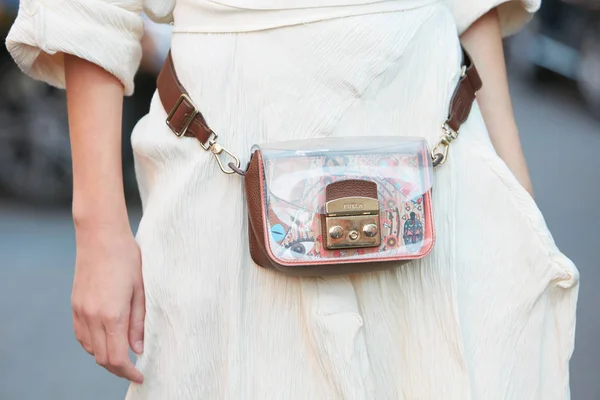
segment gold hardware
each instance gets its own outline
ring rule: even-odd
[[[226,169],[221,159],[221,156],[224,152],[229,158],[233,159],[233,163],[235,167],[239,169],[241,164],[239,159],[232,153],[223,147],[219,144],[211,140],[208,147],[213,154],[222,172],[226,174],[233,174],[237,172],[230,168]],[[229,163],[226,164],[229,165]]]
[[[447,122],[445,122],[442,126],[443,131],[444,129],[444,137],[447,137],[450,142],[458,138],[459,132],[451,128]]]
[[[329,229],[329,235],[334,239],[339,239],[343,237],[344,231],[342,227],[340,226],[334,226]]]
[[[199,112],[187,94],[181,94],[181,95],[167,116],[166,123],[173,132],[180,138],[184,136],[195,117]],[[239,169],[241,164],[240,159],[232,153],[217,143],[218,135],[208,127],[204,126],[205,129],[210,132],[210,134],[206,144],[200,142],[201,147],[206,151],[211,151],[213,154],[222,172],[226,174],[233,174],[237,172],[231,168],[230,164]],[[174,127],[171,123],[171,121],[180,106],[184,101],[193,108],[192,113],[188,115],[185,123],[180,132]],[[222,155],[223,153],[233,160],[232,162],[224,164],[222,160]],[[229,169],[225,167],[229,165]]]
[[[346,197],[327,202],[325,206],[325,222],[328,234],[325,242],[325,246],[328,250],[354,248],[376,247],[381,244],[380,228],[379,201],[376,199],[365,197]],[[349,232],[345,235],[344,236],[344,232]]]
[[[441,138],[437,143],[431,150],[431,156],[434,161],[438,159],[441,156],[437,165],[444,164],[448,156],[450,144],[452,143],[452,141],[458,138],[459,132],[452,129],[447,122],[442,125],[444,132]]]
[[[449,146],[449,142],[448,142],[443,138],[432,148],[431,152],[431,156],[433,160],[436,160],[438,155],[441,155],[441,158],[439,162],[440,165],[444,163],[445,163],[448,154]]]
[[[216,142],[218,138],[218,136],[215,132],[208,128],[209,127],[204,126],[205,128],[211,132],[209,137],[207,141],[207,145],[203,144],[205,143],[200,142],[201,147],[206,151],[212,151],[212,146],[217,143]]]
[[[364,226],[363,227],[363,233],[368,237],[373,237],[378,234],[379,229],[378,229],[377,225],[373,224],[368,224]]]
[[[180,137],[184,136],[187,130],[195,117],[199,112],[187,94],[182,94],[176,102],[174,106],[170,111],[166,119],[166,123],[172,131],[176,136]],[[177,111],[179,107],[184,101],[188,103],[193,109],[191,114],[187,116],[186,122],[182,128],[181,131],[177,131],[175,127],[171,123],[171,121]]]
[[[326,211],[328,215],[335,216],[334,214],[346,214],[370,212],[376,210],[378,214],[379,206],[379,201],[376,199],[365,197],[347,197],[330,201],[326,203]]]

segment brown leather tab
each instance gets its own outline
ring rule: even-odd
[[[214,133],[208,126],[202,114],[196,107],[190,99],[186,90],[180,82],[176,74],[170,50],[168,56],[157,79],[157,87],[161,102],[167,114],[171,114],[167,120],[167,124],[175,134],[197,138],[202,144],[207,145],[211,137],[214,138]]]
[[[460,78],[457,86],[452,96],[450,104],[448,118],[446,123],[453,131],[458,132],[461,126],[467,119],[469,115],[476,96],[477,91],[482,88],[482,82],[476,68],[467,52],[463,49],[463,72]]]
[[[248,215],[248,231],[250,236],[249,241],[251,257],[256,264],[266,267],[273,267],[271,260],[267,254],[264,236],[264,222],[265,224],[261,193],[261,169],[262,159],[259,152],[254,152],[252,156],[244,178]]]
[[[376,199],[378,198],[377,185],[375,182],[360,180],[344,180],[329,184],[326,188],[326,202],[346,197],[367,197]]]

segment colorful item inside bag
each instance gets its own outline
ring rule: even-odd
[[[325,262],[341,258],[368,260],[374,257],[401,256],[409,258],[422,256],[430,250],[433,243],[433,222],[431,218],[431,201],[428,194],[431,184],[431,161],[426,145],[423,141],[394,141],[388,137],[363,140],[350,139],[352,144],[331,152],[327,147],[327,141],[305,142],[305,146],[313,149],[288,151],[279,149],[272,145],[262,149],[265,177],[265,198],[267,213],[268,244],[274,257],[285,263]],[[357,226],[354,234],[352,229],[344,229],[341,224],[331,223],[327,226],[328,213],[326,191],[334,182],[341,186],[343,181],[350,181],[359,186],[361,181],[373,183],[377,194],[372,210],[367,210],[361,196],[343,197],[344,214],[362,216],[378,213],[379,221],[372,217],[375,226]],[[362,247],[360,237],[369,234],[378,238],[379,246]],[[353,241],[350,237],[338,247],[327,243],[327,239],[340,239],[348,235],[357,236]],[[335,140],[330,140],[329,145],[335,144]],[[303,147],[298,142],[294,146]]]
[[[460,76],[450,102],[447,118],[443,124],[441,137],[430,153],[425,140],[398,136],[331,138],[291,141],[255,146],[246,171],[240,168],[240,160],[218,143],[219,136],[211,129],[177,77],[170,52],[158,78],[157,87],[161,102],[167,114],[166,123],[175,135],[181,138],[195,138],[204,150],[211,153],[223,174],[240,174],[244,179],[248,212],[249,249],[253,260],[262,267],[274,268],[286,274],[310,276],[349,274],[396,267],[406,262],[423,257],[431,251],[435,239],[431,197],[432,168],[447,161],[450,144],[458,138],[460,127],[468,117],[477,92],[483,85],[468,53],[464,49]]]
[[[425,256],[434,245],[434,227],[431,208],[432,162],[425,140],[387,136],[367,138],[336,138],[285,142],[256,147],[247,176],[252,180],[255,173],[260,183],[260,207],[267,211],[260,221],[250,220],[251,234],[254,240],[253,258],[263,266],[267,258],[270,265],[284,272],[314,274],[335,274],[346,263],[360,264],[393,261],[400,263]]]

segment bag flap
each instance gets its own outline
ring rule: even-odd
[[[324,214],[324,190],[327,185],[340,180],[357,179],[375,182],[378,188],[381,211],[395,209],[398,205],[419,198],[431,189],[433,177],[431,160],[426,140],[418,138],[390,137],[379,137],[353,138],[330,138],[274,143],[254,147],[260,151],[263,160],[266,197],[268,203],[277,202],[280,210],[288,207],[296,216],[299,211]]]

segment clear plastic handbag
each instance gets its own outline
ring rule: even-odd
[[[431,189],[433,181],[432,162],[427,143],[421,139],[386,136],[363,138],[337,138],[275,143],[255,147],[253,157],[245,179],[257,179],[260,187],[260,200],[256,194],[248,194],[248,198],[261,201],[256,206],[266,211],[263,218],[250,220],[255,262],[264,263],[267,258],[273,267],[284,271],[319,270],[319,274],[334,273],[341,267],[339,263],[350,264],[408,261],[425,256],[432,248],[435,239],[431,200]]]

